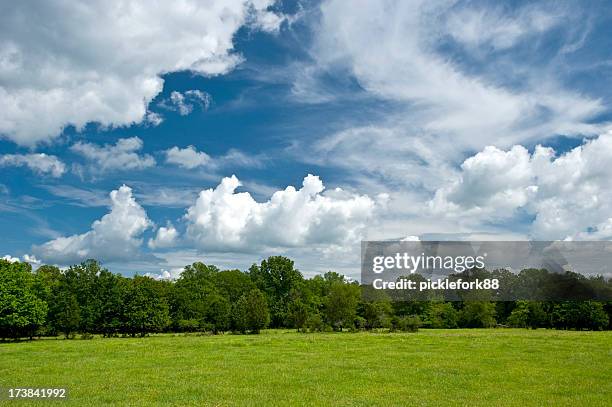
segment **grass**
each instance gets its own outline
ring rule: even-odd
[[[216,336],[183,336],[163,335],[141,338],[74,340],[47,339],[28,342],[0,344],[0,387],[68,387],[69,400],[61,402],[39,401],[37,405],[71,405],[86,406],[112,404],[135,405],[254,405],[337,405],[430,406],[449,405],[472,406],[599,406],[612,405],[612,332],[577,332],[538,330],[491,329],[487,330],[422,330],[415,334],[361,333],[301,334],[285,331],[267,331],[257,336],[222,335]],[[5,401],[6,405],[25,405],[20,401]]]

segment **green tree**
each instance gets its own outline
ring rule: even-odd
[[[236,304],[234,311],[234,323],[237,330],[243,333],[249,332],[257,334],[270,323],[270,315],[266,299],[262,292],[258,289],[253,289],[248,293],[243,295]]]
[[[288,326],[288,317],[290,298],[290,293],[294,290],[300,290],[304,280],[302,275],[298,270],[294,268],[294,262],[286,257],[280,256],[273,256],[263,260],[259,266],[254,265],[249,269],[249,274],[256,287],[261,290],[265,294],[269,304],[272,327]]]
[[[56,319],[55,312],[60,308],[54,305],[58,303],[57,297],[58,291],[63,276],[59,268],[55,266],[45,265],[41,265],[34,273],[34,284],[33,288],[36,296],[45,302],[48,306],[46,321],[41,331],[44,335],[51,336],[57,335]]]
[[[463,303],[463,308],[460,313],[459,323],[461,327],[474,328],[486,328],[495,326],[496,322],[495,317],[495,306],[492,302],[486,301],[467,301]]]
[[[78,330],[80,322],[80,309],[75,295],[64,290],[56,299],[57,303],[55,305],[57,311],[55,314],[55,321],[57,330],[63,333],[66,339],[71,339],[74,337],[74,333]]]
[[[44,323],[47,312],[47,304],[35,295],[33,287],[35,278],[31,272],[31,266],[27,263],[16,262],[12,263],[5,260],[0,260],[0,338],[17,338],[25,336],[32,338],[37,331]]]
[[[291,302],[289,306],[289,320],[293,328],[296,328],[298,332],[305,329],[307,321],[311,314],[311,309],[300,299]]]
[[[331,286],[328,294],[325,300],[325,315],[327,322],[331,325],[333,329],[342,331],[343,328],[352,328],[355,317],[360,293],[358,284],[349,284],[338,282],[334,282]]]
[[[216,281],[219,270],[214,266],[206,265],[200,262],[196,262],[191,265],[186,266],[180,277],[176,282],[170,291],[169,296],[170,313],[176,329],[180,326],[181,330],[195,330],[199,329],[200,325],[205,325],[208,316],[209,300],[212,295],[217,293]]]
[[[458,313],[451,303],[445,302],[432,302],[425,312],[424,317],[424,325],[429,328],[456,328],[458,323]]]
[[[167,302],[160,294],[158,284],[156,281],[148,277],[135,276],[131,281],[124,294],[123,302],[124,306],[124,324],[125,330],[133,336],[137,334],[144,337],[147,333],[162,331],[170,322]]]
[[[207,319],[207,323],[209,323],[212,330],[215,334],[226,331],[230,328],[231,310],[231,304],[227,298],[219,294],[212,294],[208,299]]]
[[[366,302],[362,304],[363,311],[363,317],[365,320],[365,329],[371,330],[371,329],[384,327],[386,325],[386,321],[392,317],[393,311],[390,301],[387,299],[382,299],[375,301]]]
[[[609,322],[607,313],[605,311],[602,303],[594,301],[566,301],[555,304],[552,313],[552,322],[555,327],[559,329],[577,329],[602,330],[607,328]]]
[[[517,301],[515,308],[512,311],[507,319],[507,324],[513,327],[530,328],[534,329],[543,326],[546,322],[546,314],[541,304],[541,303],[533,301],[522,301]]]

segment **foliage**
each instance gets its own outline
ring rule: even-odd
[[[124,294],[123,302],[124,306],[124,315],[125,331],[129,333],[134,337],[137,333],[144,337],[147,333],[162,331],[169,323],[168,306],[164,298],[159,295],[157,284],[158,282],[148,277],[142,277],[136,276],[130,282]]]
[[[255,288],[248,293],[242,296],[238,301],[235,308],[235,325],[238,331],[244,333],[249,332],[257,334],[270,323],[270,315],[266,299],[261,291]]]
[[[45,264],[33,272],[29,264],[0,261],[0,337],[11,338],[64,335],[68,339],[78,333],[87,338],[93,334],[108,337],[123,335],[142,336],[155,332],[207,332],[218,334],[229,331],[257,333],[267,327],[293,328],[303,332],[358,330],[382,330],[409,331],[424,328],[472,328],[501,326],[587,330],[609,330],[612,302],[586,301],[490,301],[477,297],[463,297],[463,301],[445,302],[443,297],[429,295],[391,302],[384,292],[370,290],[331,271],[305,280],[288,257],[274,256],[254,265],[246,273],[239,270],[224,270],[199,262],[187,266],[177,281],[160,281],[140,276],[128,278],[111,272],[92,259],[63,270]],[[484,298],[500,299],[504,296],[533,288],[533,284],[543,284],[543,289],[551,290],[551,280],[562,284],[561,296],[575,288],[582,294],[596,292],[607,298],[611,285],[610,281],[599,277],[586,279],[570,273],[552,277],[546,270],[531,269],[515,274],[502,270],[463,274],[465,279],[494,275],[505,280],[504,289],[497,293],[487,293]]]
[[[464,305],[459,315],[459,319],[461,327],[474,328],[486,328],[495,326],[496,322],[495,317],[496,313],[495,306],[492,302],[484,301],[469,301],[464,303]]]
[[[450,302],[432,302],[424,313],[424,326],[430,328],[457,328],[459,316],[457,311]]]
[[[329,294],[326,299],[325,306],[325,316],[328,324],[335,330],[342,331],[343,328],[349,328],[353,326],[353,322],[356,314],[356,309],[359,299],[359,286],[356,284],[346,284],[339,282],[333,282],[330,287]]]
[[[34,277],[28,263],[13,263],[0,259],[0,338],[18,338],[24,336],[32,337],[43,324],[47,313],[47,303],[36,296],[34,290]]]

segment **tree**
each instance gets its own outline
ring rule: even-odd
[[[159,283],[148,277],[135,276],[130,282],[124,294],[123,302],[124,306],[124,329],[134,337],[137,333],[144,337],[147,333],[161,331],[170,323],[169,319],[168,306],[165,299],[161,297],[156,284]]]
[[[393,310],[390,302],[386,299],[382,299],[380,300],[367,302],[363,304],[363,316],[365,319],[365,328],[369,330],[375,328],[379,328],[384,326],[386,321],[392,316]]]
[[[111,337],[117,334],[121,327],[121,323],[124,304],[123,305],[124,292],[129,284],[129,280],[117,274],[113,274],[107,270],[101,270],[98,276],[97,283],[98,290],[97,295],[99,299],[100,306],[98,318],[98,325],[96,330],[102,333],[106,337]]]
[[[252,333],[258,334],[260,330],[266,327],[270,320],[270,315],[266,300],[262,292],[258,289],[252,289],[250,292],[244,295],[239,299],[234,308],[234,312],[233,319],[236,330],[245,333],[249,331]]]
[[[289,320],[293,327],[297,329],[298,332],[305,329],[306,323],[308,319],[311,314],[309,307],[303,302],[299,299],[291,302],[289,306]]]
[[[517,301],[516,305],[510,314],[507,320],[508,325],[513,327],[530,328],[535,329],[545,324],[546,320],[546,314],[543,309],[541,304],[539,302],[531,301]]]
[[[172,288],[170,295],[169,293],[170,313],[176,329],[181,325],[181,330],[196,330],[205,324],[209,306],[208,302],[211,295],[216,294],[218,290],[215,284],[219,270],[214,266],[206,265],[200,262],[196,262],[191,265],[186,266],[183,272]]]
[[[249,269],[249,274],[256,287],[265,293],[269,303],[272,327],[288,326],[288,315],[290,299],[290,293],[294,290],[299,290],[303,282],[303,277],[301,273],[294,268],[294,262],[286,257],[280,256],[273,256],[261,262],[260,266],[254,265]]]
[[[486,328],[495,326],[496,322],[495,317],[495,306],[493,303],[486,301],[468,301],[464,303],[463,308],[460,313],[460,319],[459,317],[460,326],[470,328]]]
[[[602,303],[594,301],[565,301],[554,305],[552,313],[552,322],[555,327],[559,329],[579,329],[602,330],[607,328],[609,322],[608,316],[604,309]]]
[[[239,270],[224,270],[217,273],[216,278],[216,285],[219,293],[226,297],[231,303],[235,303],[243,294],[248,292],[255,287],[255,285],[249,275]]]
[[[429,328],[456,328],[458,323],[458,313],[451,303],[445,302],[433,302],[428,308],[425,313],[424,321],[424,325]]]
[[[70,267],[62,273],[61,282],[61,289],[66,290],[75,295],[80,308],[80,316],[79,331],[83,333],[92,333],[100,331],[102,309],[104,305],[99,284],[99,275],[104,272],[109,273],[96,260],[90,259],[79,264]]]
[[[63,278],[63,275],[58,267],[49,265],[41,265],[34,273],[34,284],[33,289],[36,296],[45,302],[48,306],[46,321],[41,330],[44,335],[54,336],[58,333],[55,312],[60,310],[57,299],[59,291],[59,287]]]
[[[17,262],[13,263],[0,259],[0,338],[17,338],[25,336],[32,338],[37,331],[44,323],[47,312],[47,303],[35,296],[33,288],[34,278],[29,264]]]
[[[209,324],[214,334],[225,331],[230,328],[231,310],[231,304],[227,298],[219,294],[213,294],[208,299],[209,303],[207,313],[207,321]]]
[[[332,326],[334,330],[338,330],[342,331],[343,328],[348,328],[352,327],[356,312],[357,305],[359,300],[359,286],[355,284],[350,284],[334,282],[331,286],[325,302],[325,316],[328,323]]]
[[[66,339],[72,339],[79,326],[80,320],[80,309],[75,295],[67,291],[62,291],[60,295],[56,298],[57,302],[55,305],[57,309],[55,316],[56,327],[58,331],[63,333]]]

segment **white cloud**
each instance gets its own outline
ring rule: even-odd
[[[530,197],[537,193],[531,155],[523,146],[515,145],[507,152],[492,146],[488,146],[482,151],[473,156],[466,159],[461,166],[460,176],[450,186],[437,190],[434,202],[439,205],[448,202],[460,203],[463,208],[476,208],[484,210],[491,209],[495,211],[508,211],[526,205]],[[447,210],[451,208],[443,206]]]
[[[93,172],[103,172],[115,170],[139,170],[155,166],[155,159],[151,156],[147,154],[139,155],[138,151],[142,149],[143,143],[141,139],[137,137],[118,139],[115,145],[107,144],[100,146],[90,143],[79,142],[74,144],[70,149],[74,152],[82,156],[91,162],[89,169]]]
[[[266,157],[266,156],[262,154],[256,155],[248,155],[238,150],[234,149],[230,149],[227,153],[222,156],[218,157],[214,159],[215,164],[219,166],[230,166],[251,167],[260,168],[264,166],[263,161]]]
[[[160,125],[163,121],[163,117],[159,114],[154,112],[148,111],[145,116],[145,122],[153,126],[156,126]]]
[[[610,215],[612,211],[612,168],[609,164],[609,159],[612,155],[612,131],[588,141],[558,157],[552,148],[537,146],[532,154],[523,147],[515,146],[506,152],[491,146],[466,160],[452,182],[438,190],[430,204],[433,211],[441,215],[457,217],[475,217],[481,220],[511,218],[519,208],[536,217],[530,227],[531,237],[538,239],[562,239],[568,237],[578,239],[591,239],[612,238]]]
[[[243,250],[254,250],[267,247],[297,247],[309,245],[319,245],[323,246],[353,244],[359,241],[363,236],[365,226],[372,216],[377,205],[375,201],[367,196],[354,195],[338,189],[323,194],[324,186],[318,177],[311,175],[304,178],[302,189],[297,190],[291,185],[284,190],[275,192],[267,202],[257,203],[248,192],[235,193],[235,189],[242,184],[235,176],[224,178],[216,188],[202,191],[194,205],[189,208],[185,217],[187,221],[187,235],[198,248],[222,251]]]
[[[162,100],[159,104],[159,106],[165,109],[178,112],[182,116],[186,116],[193,112],[193,111],[196,106],[203,110],[207,110],[210,105],[212,99],[209,94],[200,90],[189,90],[183,93],[176,91],[171,92],[170,97]]]
[[[166,248],[173,247],[177,242],[178,236],[178,232],[172,224],[169,221],[165,227],[159,227],[155,237],[150,239],[148,243],[149,248],[154,249]]]
[[[555,83],[553,74],[540,75],[532,84],[529,76],[530,69],[512,69],[523,74],[522,80],[530,83],[529,90],[511,89],[500,85],[504,78],[503,70],[487,76],[465,71],[450,58],[439,51],[440,32],[445,33],[439,21],[448,11],[448,3],[416,1],[409,2],[391,1],[381,7],[379,1],[357,0],[353,7],[347,8],[344,1],[330,0],[321,5],[321,21],[316,31],[315,44],[312,53],[320,69],[343,69],[354,76],[361,86],[372,95],[404,105],[386,116],[396,121],[400,118],[399,130],[406,124],[420,134],[435,134],[437,143],[447,143],[462,151],[481,148],[495,140],[495,144],[502,147],[553,134],[593,134],[599,129],[587,121],[603,110],[602,102],[564,89]],[[531,68],[527,62],[514,61],[524,68]],[[536,21],[528,12],[524,17]]]
[[[243,58],[233,50],[233,38],[238,29],[246,23],[258,29],[275,31],[281,22],[266,11],[272,0],[213,0],[205,2],[186,0],[176,3],[138,1],[110,3],[98,0],[79,4],[68,2],[17,2],[0,14],[0,106],[0,134],[19,144],[31,146],[59,135],[64,126],[71,124],[80,129],[89,122],[98,122],[106,126],[119,126],[142,122],[147,112],[147,105],[161,90],[163,85],[162,74],[185,70],[204,75],[222,74],[232,69]]]
[[[56,238],[41,245],[33,248],[36,256],[47,262],[61,264],[69,264],[90,258],[94,258],[105,261],[132,259],[137,256],[138,250],[142,243],[141,234],[153,225],[145,211],[135,200],[132,195],[131,187],[124,185],[110,193],[111,206],[110,211],[100,219],[93,222],[91,230],[82,234]]]
[[[34,255],[25,254],[23,257],[24,260],[22,261],[29,263],[34,266],[40,265],[41,261],[37,259]]]
[[[66,169],[65,164],[55,156],[42,153],[37,154],[33,153],[31,154],[6,154],[0,156],[0,166],[26,166],[36,173],[39,174],[48,174],[54,177],[59,177],[63,175]]]
[[[516,8],[509,16],[499,8],[482,8],[470,7],[454,9],[446,16],[445,23],[446,32],[457,41],[471,48],[481,47],[487,45],[497,50],[501,50],[509,48],[531,35],[541,34],[559,24],[568,22],[560,12],[553,9],[546,9],[536,4]]]
[[[14,257],[10,255],[4,255],[2,258],[2,259],[11,263],[21,262],[19,261],[21,260],[17,257]]]
[[[166,163],[177,165],[184,168],[191,169],[207,165],[211,160],[209,155],[203,152],[198,152],[193,145],[191,145],[182,149],[176,146],[166,150]]]
[[[192,144],[184,148],[175,146],[165,151],[166,157],[166,163],[176,165],[183,168],[190,169],[201,167],[207,167],[217,169],[221,167],[237,166],[244,167],[262,167],[264,155],[248,155],[236,149],[231,149],[225,154],[221,156],[212,157],[202,151],[198,151]]]
[[[184,270],[184,267],[180,267],[178,268],[173,268],[169,270],[163,269],[160,270],[160,273],[145,273],[144,276],[152,278],[156,280],[164,280],[173,281],[178,279]]]
[[[544,211],[539,214],[533,230],[528,224],[538,212],[530,205],[536,195],[531,187],[540,185],[525,181],[533,170],[518,145],[532,145],[559,134],[570,136],[594,136],[606,130],[606,124],[593,119],[605,109],[603,101],[563,87],[564,71],[557,58],[540,59],[547,30],[560,30],[559,41],[546,52],[562,54],[564,43],[577,30],[567,27],[566,21],[579,22],[569,7],[549,9],[526,6],[515,12],[491,5],[487,8],[471,9],[475,3],[466,5],[474,13],[465,21],[476,26],[481,23],[479,15],[495,16],[498,21],[484,21],[482,42],[472,41],[454,30],[475,28],[452,26],[451,19],[469,16],[458,13],[466,4],[459,2],[388,1],[383,8],[377,1],[357,0],[349,9],[342,1],[330,0],[321,3],[321,18],[314,30],[314,42],[310,52],[315,62],[300,67],[294,86],[304,94],[325,94],[329,87],[326,81],[330,74],[355,79],[363,90],[352,95],[366,101],[375,112],[365,120],[359,115],[343,128],[334,127],[330,133],[313,141],[299,140],[293,150],[296,158],[310,163],[346,169],[353,185],[368,193],[388,192],[390,196],[388,210],[378,218],[379,224],[367,232],[381,238],[430,233],[497,233],[545,236],[539,223],[545,219]],[[496,165],[476,162],[486,157],[476,158],[469,173],[460,174],[456,168],[475,152],[482,151],[489,145],[497,148],[484,154],[507,156]],[[435,204],[436,212],[425,209],[437,191],[444,191],[465,204],[472,202],[468,210],[449,198]],[[483,190],[470,194],[450,187],[462,177],[463,184],[473,183]],[[489,169],[484,181],[472,181],[469,177],[478,178],[478,164]],[[449,44],[449,36],[466,46],[464,50]],[[564,226],[558,233],[562,238],[569,229]],[[522,51],[520,59],[514,53],[513,46]],[[506,25],[497,31],[493,26],[501,22]],[[474,58],[483,63],[471,63]]]

